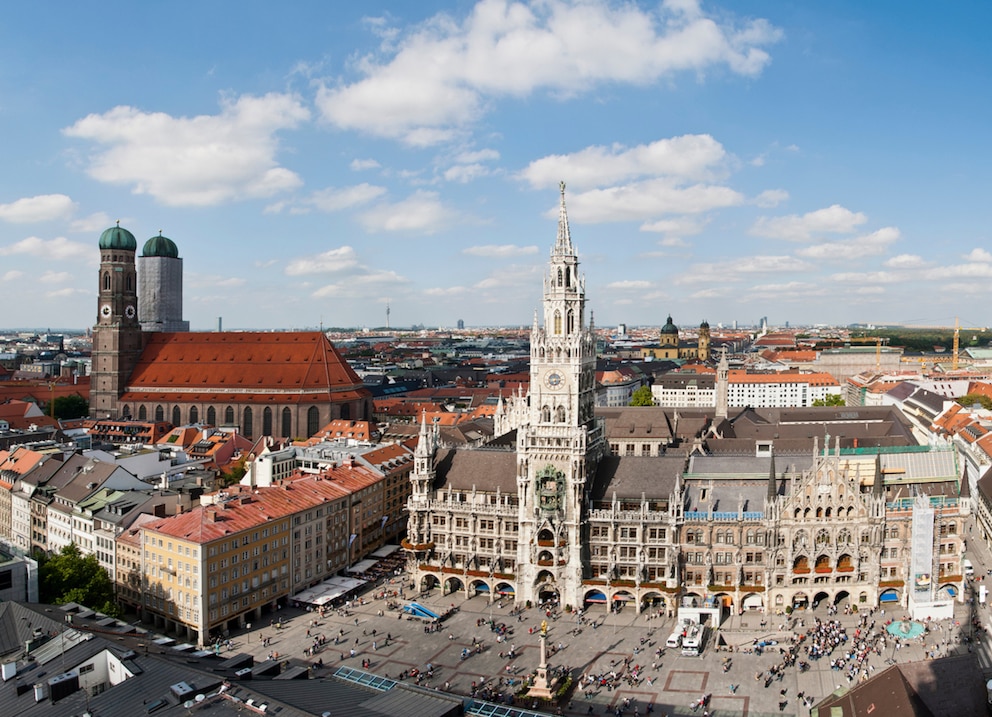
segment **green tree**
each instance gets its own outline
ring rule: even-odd
[[[76,393],[68,396],[60,396],[54,399],[52,407],[52,412],[55,418],[60,419],[69,419],[85,417],[89,414],[89,407],[86,399]]]
[[[91,554],[83,557],[75,543],[70,543],[54,556],[41,556],[39,563],[39,596],[41,602],[59,605],[70,602],[75,602],[112,616],[118,616],[120,611],[114,600],[114,587],[106,571],[99,563],[95,555]]]
[[[956,399],[959,404],[966,407],[970,407],[976,404],[980,405],[985,409],[992,410],[992,398],[981,394],[970,393]]]
[[[845,406],[846,402],[843,396],[839,394],[829,394],[823,399],[816,399],[812,402],[811,406]]]
[[[645,385],[640,387],[634,391],[631,397],[630,406],[654,406],[653,395],[650,387]]]

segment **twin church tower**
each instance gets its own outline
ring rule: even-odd
[[[141,355],[148,335],[155,332],[189,332],[189,322],[182,319],[183,291],[183,261],[174,242],[160,234],[147,240],[136,265],[137,242],[132,233],[117,224],[102,233],[99,241],[100,259],[97,322],[93,330],[93,361],[91,383],[91,413],[100,416],[112,415],[116,412],[118,400]]]

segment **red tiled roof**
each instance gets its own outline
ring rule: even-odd
[[[128,384],[121,402],[175,401],[179,391],[183,400],[192,402],[285,403],[319,400],[347,401],[368,396],[362,382],[322,332],[208,332],[170,333],[152,333]]]
[[[380,481],[381,477],[365,467],[348,463],[324,472],[319,476],[294,474],[278,485],[259,488],[237,485],[224,489],[229,498],[221,504],[196,507],[190,511],[149,524],[145,529],[149,531],[204,544],[276,519],[283,518],[331,500],[337,500]]]

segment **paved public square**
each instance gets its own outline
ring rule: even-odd
[[[769,669],[783,661],[779,649],[795,631],[804,632],[819,618],[838,620],[852,637],[859,622],[858,614],[828,616],[826,607],[796,613],[793,617],[752,614],[731,617],[720,630],[720,636],[737,650],[719,649],[712,633],[701,657],[686,657],[672,649],[655,656],[674,627],[675,620],[648,616],[627,608],[614,616],[598,605],[586,612],[586,624],[580,625],[575,614],[562,613],[548,620],[548,646],[561,647],[548,661],[551,667],[567,666],[575,677],[605,674],[637,666],[640,680],[620,682],[616,689],[599,688],[576,690],[562,715],[613,714],[629,700],[625,714],[703,715],[691,705],[705,695],[710,695],[709,715],[809,714],[798,698],[802,693],[818,701],[839,686],[848,686],[847,673],[830,668],[830,659],[809,660],[802,650],[798,658],[808,660],[811,669],[802,673],[795,666],[784,669],[782,677],[765,684]],[[437,632],[425,633],[425,623],[389,609],[386,600],[375,600],[371,588],[362,603],[324,616],[298,608],[279,610],[282,629],[266,624],[232,636],[231,652],[251,652],[259,661],[271,656],[301,664],[323,663],[314,676],[325,676],[342,665],[359,669],[367,659],[367,671],[392,678],[433,665],[433,679],[421,678],[421,685],[467,696],[474,687],[485,685],[507,694],[509,687],[500,688],[500,679],[518,681],[536,668],[540,657],[539,628],[546,614],[534,607],[512,615],[513,601],[490,605],[485,595],[466,600],[458,595],[441,595],[438,589],[416,599],[437,613],[458,608]],[[872,654],[864,664],[872,675],[893,663],[925,659],[927,651],[937,656],[969,653],[969,604],[958,605],[955,621],[936,622],[927,636],[897,645],[890,639],[881,655]],[[487,624],[491,617],[496,624],[505,623],[513,632],[500,642]],[[755,640],[779,640],[760,655],[750,652]],[[887,619],[904,617],[897,607],[896,614],[874,611],[879,628]],[[978,644],[980,664],[990,665],[986,643]],[[322,637],[325,642],[310,655],[306,650]],[[400,577],[383,587],[398,588]],[[730,658],[729,670],[723,670],[724,659]],[[505,656],[512,648],[516,654],[512,660]],[[481,641],[482,653],[473,649]]]

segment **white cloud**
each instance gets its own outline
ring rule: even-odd
[[[455,157],[456,162],[464,164],[475,163],[498,160],[500,156],[499,152],[493,149],[482,149],[482,150],[462,152]]]
[[[924,267],[927,263],[923,258],[917,255],[907,254],[902,254],[890,258],[884,262],[885,267],[896,269],[915,269]]]
[[[174,117],[162,112],[149,113],[129,106],[118,106],[102,114],[90,114],[62,131],[68,136],[89,140],[99,146],[89,158],[88,174],[99,181],[130,186],[134,194],[147,194],[168,206],[208,206],[248,198],[263,198],[298,187],[303,181],[293,172],[277,164],[276,156],[279,147],[277,131],[294,128],[309,119],[309,112],[296,96],[271,93],[260,97],[244,95],[234,100],[222,99],[220,114],[189,117]]]
[[[213,285],[220,288],[233,288],[243,286],[247,283],[246,279],[242,277],[227,277],[217,280]]]
[[[384,231],[403,231],[430,234],[450,224],[454,218],[454,213],[442,204],[436,192],[418,190],[406,199],[392,204],[381,204],[360,215],[358,219],[365,229],[371,232]]]
[[[2,275],[2,280],[6,282],[9,281],[13,281],[22,277],[25,276],[24,272],[17,270],[9,270]]]
[[[39,281],[42,283],[46,283],[53,284],[62,283],[70,279],[72,275],[68,272],[44,271],[39,277]]]
[[[605,288],[615,290],[641,290],[650,288],[652,286],[651,282],[643,280],[622,280],[607,284]]]
[[[727,261],[693,265],[688,272],[677,278],[674,282],[679,285],[706,283],[719,283],[739,281],[749,275],[782,273],[793,274],[811,270],[813,265],[791,256],[759,255],[758,256],[742,257]]]
[[[372,297],[381,297],[382,290],[394,290],[409,283],[406,278],[389,269],[361,274],[349,275],[346,281],[340,283],[326,285],[312,292],[312,298],[333,298],[366,299]]]
[[[773,208],[789,199],[789,194],[786,190],[775,189],[771,190],[766,190],[757,195],[753,201],[754,204],[762,208]]]
[[[363,183],[355,186],[339,189],[329,188],[315,192],[304,202],[324,212],[333,212],[367,203],[383,195],[387,190],[383,187]]]
[[[51,194],[22,198],[7,204],[0,204],[0,219],[12,223],[31,223],[62,219],[68,218],[75,210],[77,205],[65,194]]]
[[[663,214],[696,214],[723,207],[738,206],[744,202],[743,194],[724,186],[699,184],[683,187],[677,185],[670,180],[662,178],[622,186],[593,190],[568,197],[569,217],[579,222],[594,223],[617,221],[645,221]],[[548,213],[557,217],[557,208]]]
[[[845,272],[832,274],[829,278],[832,281],[848,284],[850,283],[867,285],[874,284],[888,284],[897,283],[905,280],[905,277],[891,272],[879,271],[874,272]]]
[[[976,248],[963,257],[966,261],[975,262],[992,263],[992,254],[986,250],[981,248]]]
[[[70,229],[74,232],[83,232],[90,233],[99,232],[113,225],[114,222],[106,212],[97,212],[88,216],[74,220],[70,224]]]
[[[922,277],[926,279],[935,280],[968,279],[987,279],[992,278],[992,264],[986,263],[971,263],[967,264],[955,265],[927,269],[922,272]]]
[[[675,218],[660,220],[643,224],[640,228],[641,231],[654,232],[669,235],[659,242],[662,246],[685,246],[679,237],[699,235],[703,230],[709,221],[693,217],[684,216]]]
[[[56,299],[67,299],[76,296],[88,296],[91,292],[87,290],[70,287],[63,287],[63,288],[50,291],[45,293],[45,298]]]
[[[352,171],[361,171],[380,168],[381,166],[379,162],[373,159],[354,159],[349,166]]]
[[[845,261],[883,254],[891,244],[899,239],[900,233],[896,227],[885,227],[869,234],[849,239],[832,242],[823,242],[801,248],[795,253],[799,256],[809,259],[820,260]]]
[[[89,263],[93,263],[98,259],[97,254],[91,245],[70,241],[64,237],[57,237],[50,240],[46,240],[32,236],[7,246],[0,246],[0,256],[9,255],[25,255],[49,259],[65,260],[76,259],[84,259]]]
[[[292,260],[285,268],[284,273],[291,276],[328,273],[334,273],[353,269],[358,265],[357,254],[351,246],[344,246],[313,256],[307,256]]]
[[[492,258],[503,258],[537,254],[539,248],[535,245],[526,246],[508,245],[481,245],[463,249],[462,253],[473,256]]]
[[[800,215],[790,215],[779,217],[762,217],[757,220],[749,232],[753,235],[795,241],[808,241],[818,234],[831,233],[850,233],[868,220],[862,212],[855,213],[839,205],[835,204],[828,207]]]
[[[401,140],[416,146],[449,140],[484,113],[492,99],[507,96],[524,97],[541,90],[563,97],[610,83],[647,84],[683,71],[694,72],[698,78],[713,67],[725,67],[737,74],[755,77],[771,60],[764,48],[780,39],[782,32],[760,19],[735,24],[707,17],[694,2],[668,3],[650,12],[631,4],[592,0],[584,2],[481,0],[464,20],[440,13],[402,36],[377,17],[374,28],[384,38],[379,54],[358,58],[354,67],[363,77],[354,83],[320,87],[315,101],[325,120],[337,126]]]
[[[439,298],[462,296],[470,291],[469,287],[459,286],[455,286],[453,287],[443,288],[439,287],[429,288],[424,291],[424,295],[431,297],[441,297]]]
[[[569,187],[581,190],[646,177],[668,176],[687,181],[712,180],[726,175],[727,154],[722,145],[709,135],[684,135],[630,148],[617,144],[608,147],[593,146],[568,155],[552,155],[533,161],[520,173],[520,177],[536,189],[557,186],[560,180],[565,179]]]
[[[475,163],[467,165],[456,165],[446,170],[443,175],[447,181],[462,183],[467,183],[476,179],[490,174],[490,169],[482,164]]]

